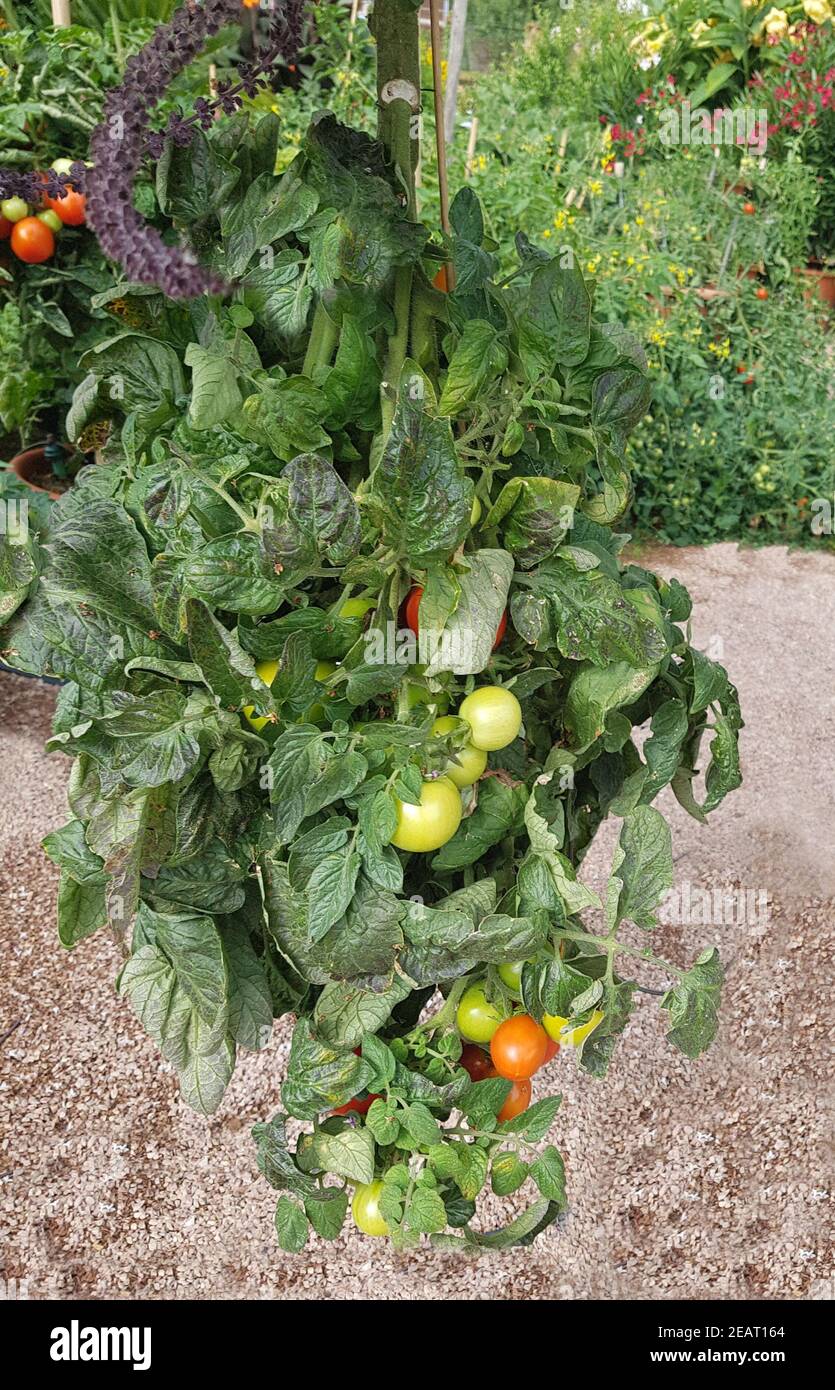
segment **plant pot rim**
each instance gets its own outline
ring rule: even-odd
[[[48,495],[51,500],[57,500],[64,494],[60,491],[46,488],[31,481],[28,475],[30,466],[37,459],[44,459],[45,444],[31,446],[13,457],[10,461],[8,467],[24,485],[33,491]],[[68,444],[62,442],[61,446],[65,454],[71,455],[74,451]]]

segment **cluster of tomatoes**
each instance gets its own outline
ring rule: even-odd
[[[0,240],[9,239],[12,251],[20,260],[28,264],[39,264],[51,258],[55,250],[55,238],[65,226],[78,227],[84,225],[86,217],[86,196],[69,185],[62,197],[53,197],[43,194],[41,210],[36,212],[21,197],[13,197],[0,201]],[[51,167],[57,174],[69,174],[73,161],[59,158]]]
[[[391,841],[395,847],[408,852],[428,853],[441,848],[458,830],[464,812],[460,792],[474,784],[486,770],[488,753],[508,746],[518,735],[522,721],[522,711],[516,696],[504,687],[492,685],[476,689],[462,701],[457,717],[445,714],[434,721],[432,733],[438,736],[448,735],[456,729],[459,719],[469,725],[470,739],[450,760],[440,778],[424,781],[418,805],[397,800],[397,825]]]
[[[448,763],[441,776],[424,781],[419,803],[415,804],[396,799],[397,823],[391,842],[395,847],[408,852],[429,853],[441,848],[458,830],[464,812],[460,792],[476,783],[486,770],[489,752],[507,747],[518,735],[522,722],[521,706],[515,695],[504,687],[492,685],[476,689],[462,701],[457,717],[446,713],[434,721],[432,732],[437,737],[449,736],[463,720],[470,728],[469,740]],[[339,618],[360,620],[374,605],[373,599],[347,599],[339,610]],[[256,673],[270,687],[279,671],[278,661],[264,661],[256,664]],[[268,717],[255,715],[254,706],[245,706],[242,713],[258,732],[269,722]],[[316,666],[315,679],[324,685],[337,667],[331,662],[321,662]],[[322,703],[315,703],[307,713],[307,721],[316,723],[324,714]],[[421,589],[413,589],[407,600],[407,608],[416,592],[415,613]],[[503,617],[497,641],[501,640],[507,621]]]
[[[500,1009],[488,1000],[483,985],[473,985],[466,990],[459,1003],[456,1018],[459,1033],[467,1041],[461,1056],[461,1063],[474,1081],[499,1075],[513,1083],[498,1117],[500,1121],[510,1120],[528,1108],[531,1097],[531,1077],[556,1056],[562,1043],[578,1047],[602,1020],[602,1013],[596,1010],[586,1023],[572,1027],[564,1016],[544,1014],[541,1025],[529,1014],[520,1011],[504,1019]],[[511,993],[518,998],[524,960],[499,965],[499,976]],[[489,1043],[489,1054],[484,1048]]]

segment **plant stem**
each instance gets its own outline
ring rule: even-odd
[[[610,955],[614,952],[621,952],[655,965],[678,977],[682,977],[686,972],[657,956],[647,949],[643,950],[618,941],[610,937],[601,937],[573,930],[563,931],[558,932],[560,939],[574,940],[582,944],[594,945]]]

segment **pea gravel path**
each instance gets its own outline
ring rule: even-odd
[[[207,1123],[181,1105],[173,1075],[113,987],[117,955],[108,939],[94,939],[68,954],[59,948],[52,924],[57,874],[38,851],[41,835],[63,821],[67,761],[42,754],[55,691],[31,681],[0,674],[0,821],[2,932],[0,1015],[0,1049],[0,1239],[5,1277],[27,1282],[29,1297],[488,1299],[817,1298],[835,1297],[831,1247],[832,1210],[827,1178],[832,1172],[831,969],[835,890],[835,556],[720,546],[648,556],[656,568],[687,583],[696,604],[694,639],[726,662],[743,698],[745,786],[700,829],[669,799],[679,882],[709,889],[738,887],[768,893],[769,921],[661,928],[658,950],[683,964],[716,938],[729,967],[720,1038],[706,1058],[690,1065],[665,1043],[656,1000],[644,994],[608,1079],[583,1078],[565,1051],[552,1068],[565,1099],[555,1135],[567,1158],[570,1214],[531,1249],[465,1260],[427,1248],[405,1258],[350,1233],[331,1246],[315,1240],[300,1256],[282,1255],[272,1238],[272,1194],[255,1173],[249,1126],[277,1109],[291,1026],[285,1021],[266,1053],[243,1056],[220,1113]],[[612,826],[585,874],[599,885],[617,832]]]

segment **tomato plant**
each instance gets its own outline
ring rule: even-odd
[[[48,548],[31,536],[1,568],[5,659],[66,681],[51,746],[74,758],[68,824],[46,836],[45,850],[61,870],[57,932],[68,950],[109,928],[123,956],[118,987],[176,1071],[184,1100],[207,1115],[220,1106],[240,1051],[268,1047],[274,1018],[294,1019],[280,1110],[253,1131],[261,1174],[279,1191],[275,1226],[284,1249],[338,1235],[350,1204],[357,1228],[408,1250],[429,1234],[468,1246],[528,1244],[567,1204],[558,1148],[540,1148],[560,1103],[549,1095],[530,1105],[530,1076],[570,1037],[578,1067],[602,1077],[630,1020],[638,973],[661,972],[671,1045],[696,1058],[715,1035],[722,966],[710,947],[691,965],[667,962],[645,944],[674,875],[669,825],[652,803],[666,787],[700,821],[738,784],[739,701],[724,669],[688,644],[689,596],[621,555],[628,495],[627,440],[650,401],[643,353],[621,326],[598,322],[581,268],[546,258],[519,235],[514,273],[500,273],[481,203],[468,185],[452,201],[449,235],[418,221],[414,181],[421,79],[417,5],[378,0],[374,21],[382,92],[377,139],[319,115],[286,173],[276,176],[280,120],[245,110],[159,136],[156,194],[175,226],[190,227],[200,206],[200,262],[120,221],[131,202],[103,198],[125,175],[105,128],[94,137],[89,220],[135,272],[112,285],[125,328],[85,353],[67,424],[73,441],[105,418],[114,422],[113,448],[53,508]],[[532,1201],[503,1231],[484,1237],[473,1206],[486,1181],[501,1191],[509,1156]],[[615,811],[623,823],[602,899],[577,874],[600,825]],[[110,103],[144,111],[143,73],[158,73],[178,44],[165,29]],[[397,621],[413,585],[432,647],[417,653]],[[464,271],[442,298],[431,284],[440,257]],[[506,611],[514,639],[492,651]],[[205,25],[205,7],[193,7],[177,24]],[[217,1],[214,19],[240,15],[232,0]],[[605,931],[584,920],[605,907]]]

